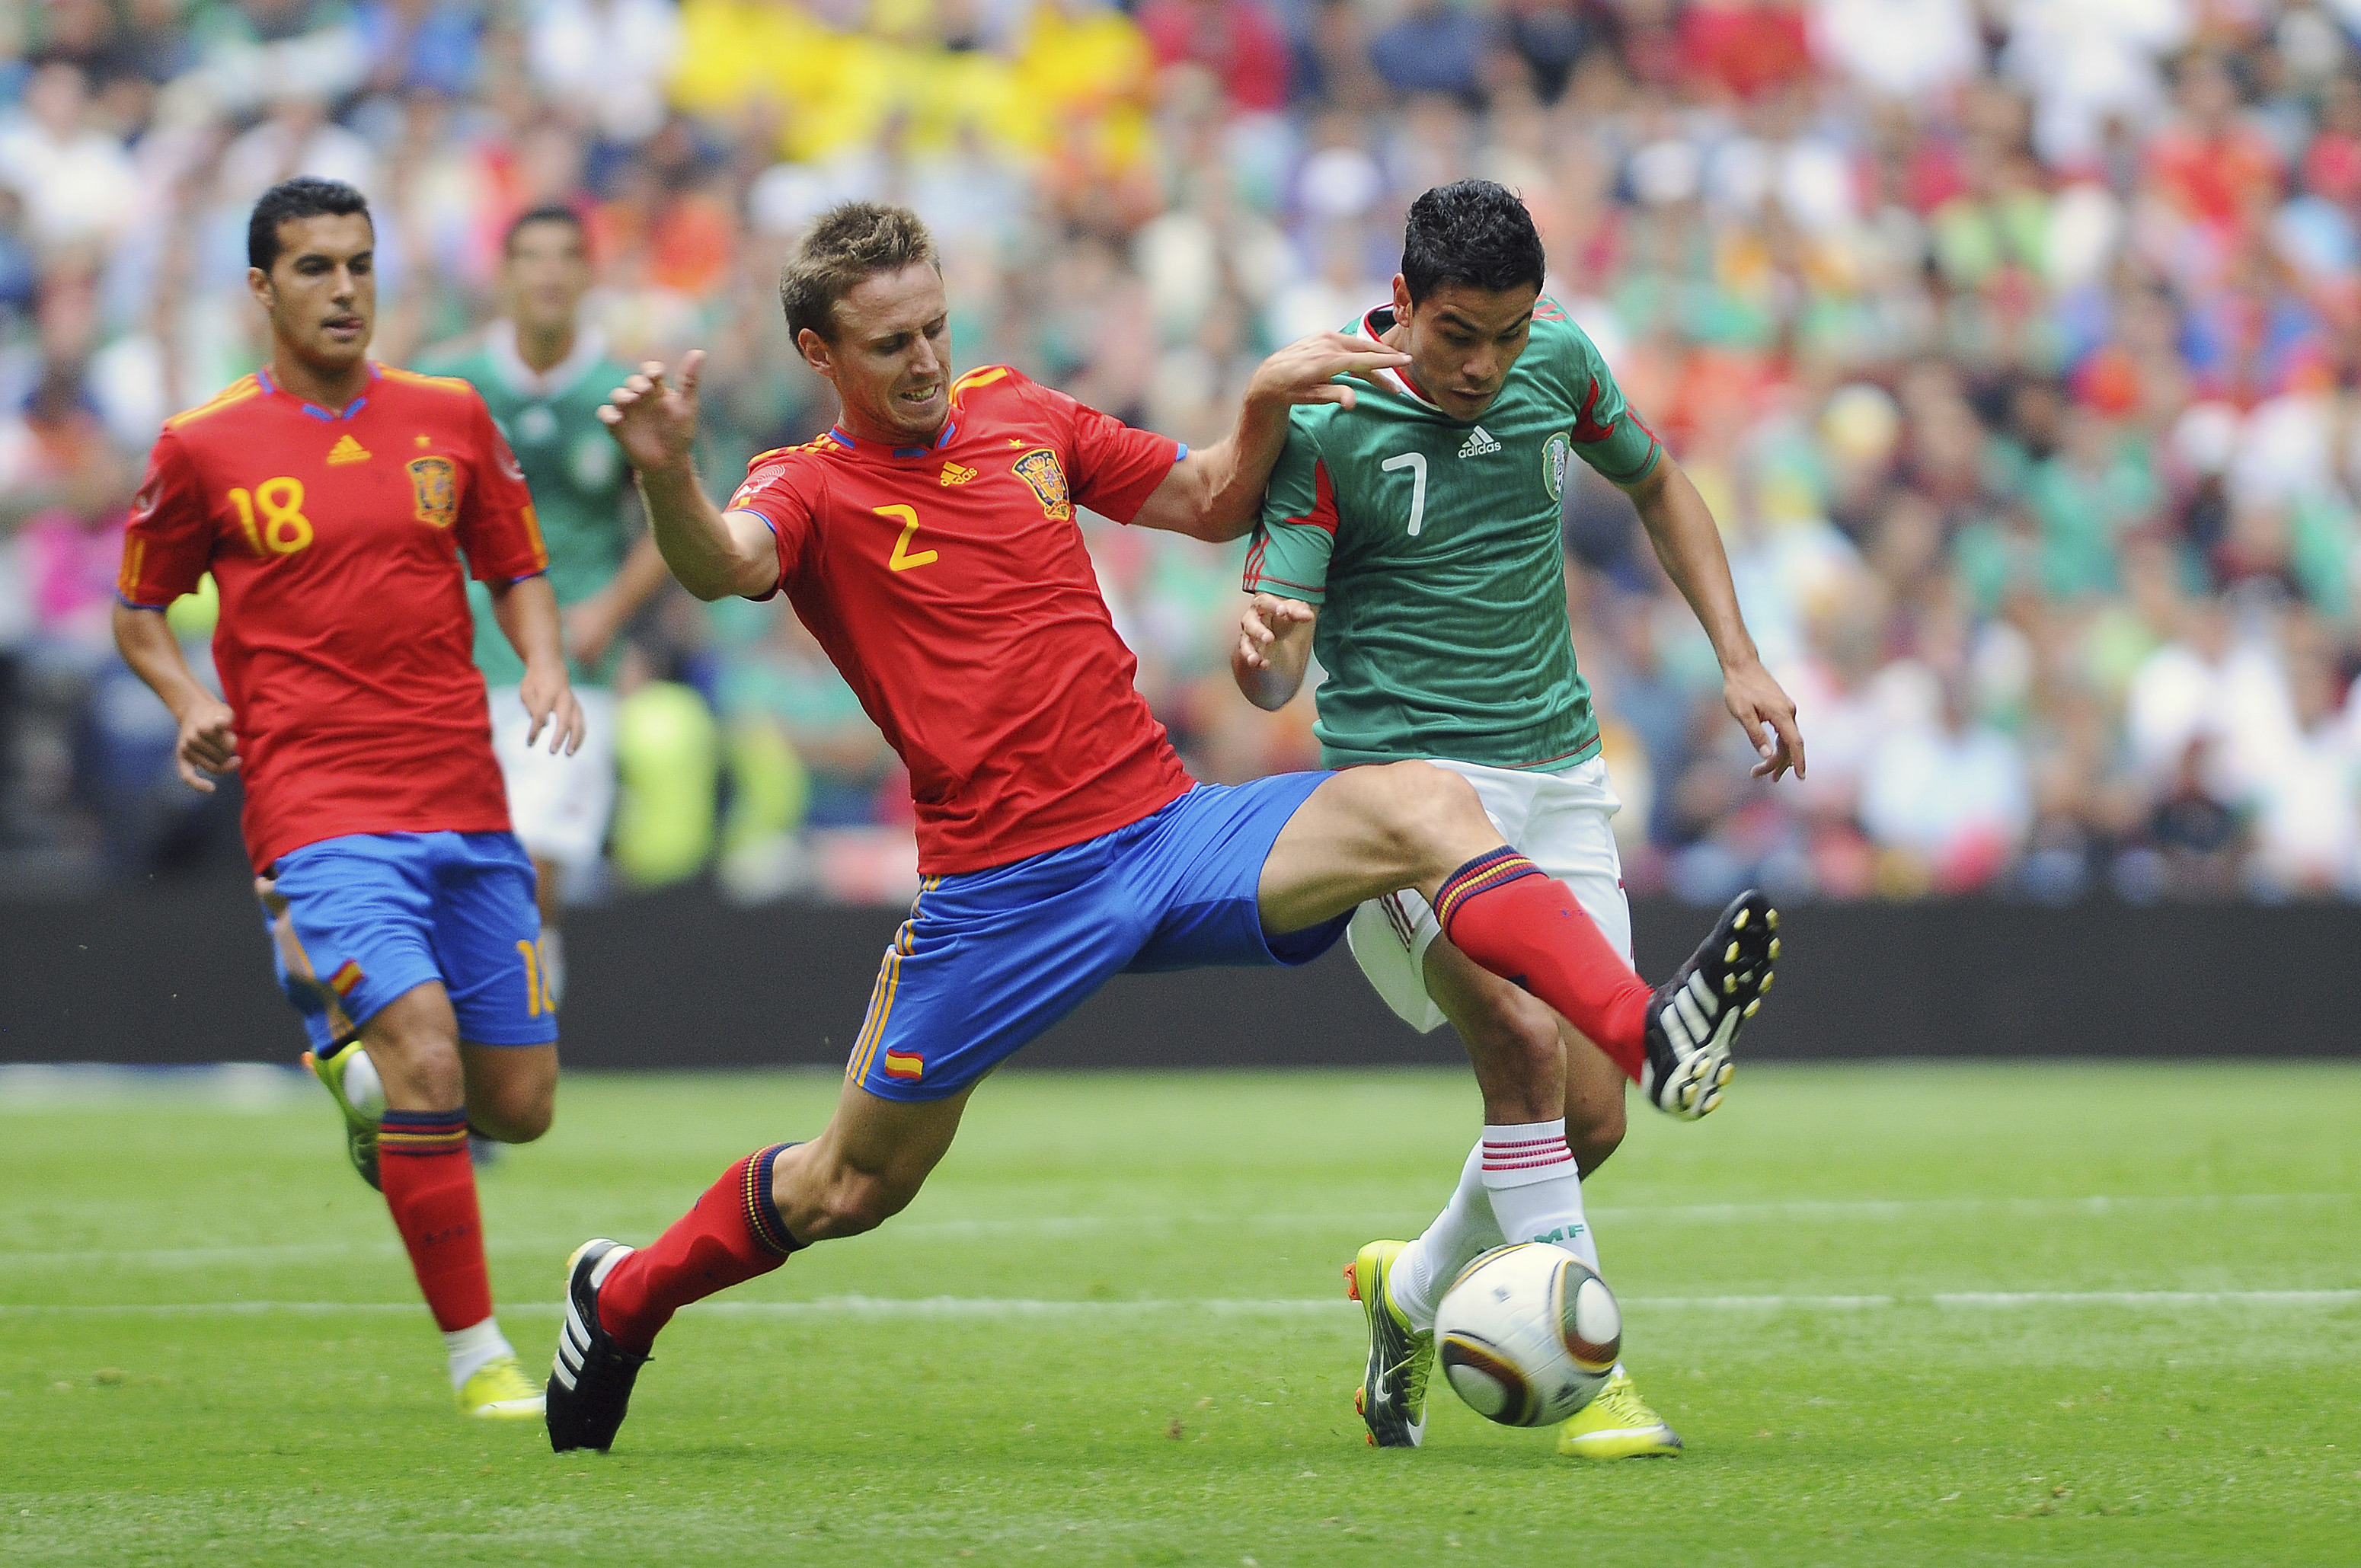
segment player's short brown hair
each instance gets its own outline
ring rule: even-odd
[[[937,244],[923,221],[906,207],[853,200],[831,207],[817,219],[783,268],[778,290],[792,341],[807,327],[832,344],[835,340],[834,305],[849,291],[870,278],[923,263],[940,270]]]

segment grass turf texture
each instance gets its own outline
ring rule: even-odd
[[[1692,1446],[1685,1459],[1591,1467],[1554,1457],[1548,1434],[1489,1427],[1437,1384],[1425,1450],[1372,1452],[1349,1408],[1362,1342],[1337,1274],[1363,1239],[1413,1234],[1444,1196],[1479,1117],[1464,1074],[1005,1075],[980,1094],[952,1155],[912,1210],[875,1236],[824,1245],[669,1330],[612,1456],[552,1456],[538,1426],[465,1424],[453,1415],[435,1339],[379,1201],[344,1167],[335,1118],[314,1089],[224,1106],[187,1094],[8,1096],[0,1134],[0,1560],[115,1562],[1401,1563],[2351,1563],[2361,1551],[2361,1070],[2340,1067],[1750,1069],[1727,1109],[1696,1128],[1634,1111],[1631,1138],[1588,1190],[1609,1276],[1626,1301],[1628,1364]],[[820,1125],[835,1080],[801,1076],[570,1078],[555,1134],[486,1174],[483,1197],[504,1324],[536,1376],[550,1356],[561,1260],[594,1231],[645,1241],[748,1147]],[[2175,1292],[2103,1299],[1938,1300],[1951,1292]]]

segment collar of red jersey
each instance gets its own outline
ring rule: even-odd
[[[368,400],[368,394],[362,394],[340,411],[333,411],[313,402],[299,401],[301,411],[325,422],[350,419],[360,411]],[[281,395],[283,391],[272,379],[265,367],[256,372],[258,382],[266,394]],[[372,383],[381,378],[381,368],[375,360],[367,361]]]
[[[890,456],[896,458],[923,457],[948,445],[957,433],[958,422],[948,418],[942,430],[931,445],[899,447],[890,449]],[[825,433],[848,450],[857,452],[862,450],[854,439],[841,430],[840,426],[832,424]],[[876,451],[873,444],[868,450]]]

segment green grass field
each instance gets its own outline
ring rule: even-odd
[[[302,1083],[254,1092],[0,1084],[0,1558],[33,1563],[2356,1563],[2361,1537],[2361,1069],[2324,1067],[2093,1068],[1750,1069],[1725,1112],[1695,1127],[1634,1111],[1632,1137],[1587,1192],[1640,1385],[1689,1440],[1687,1457],[1589,1468],[1554,1456],[1548,1434],[1489,1427],[1442,1387],[1424,1450],[1373,1452],[1348,1407],[1361,1350],[1338,1270],[1363,1239],[1412,1234],[1442,1199],[1481,1117],[1465,1074],[1005,1075],[979,1096],[953,1154],[911,1211],[877,1235],[828,1245],[674,1324],[612,1455],[553,1457],[538,1427],[465,1425],[451,1412],[436,1341],[379,1201],[346,1168],[332,1112]],[[836,1089],[826,1075],[571,1079],[554,1135],[487,1173],[482,1188],[504,1324],[534,1367],[550,1356],[561,1261],[594,1231],[644,1241],[748,1147],[817,1128]]]

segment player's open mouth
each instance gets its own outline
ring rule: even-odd
[[[922,405],[931,401],[941,389],[939,383],[929,385],[924,388],[906,390],[896,394],[900,400],[916,405]]]

